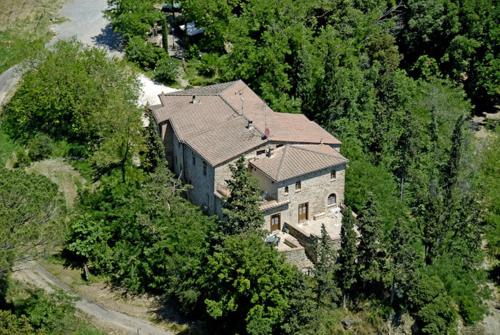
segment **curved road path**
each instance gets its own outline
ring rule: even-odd
[[[102,306],[80,297],[76,297],[75,307],[82,312],[90,317],[95,324],[109,330],[113,330],[113,333],[141,335],[173,335],[176,333],[159,328],[148,321],[140,319],[115,311],[107,309]],[[21,264],[16,267],[14,273],[14,277],[19,280],[35,286],[51,293],[56,289],[60,289],[71,295],[74,295],[70,288],[55,277],[39,264],[34,261],[29,261]]]

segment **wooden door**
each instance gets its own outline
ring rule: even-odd
[[[271,229],[271,233],[272,231],[281,230],[281,218],[280,214],[276,214],[272,215],[270,221],[271,219],[270,225]]]
[[[298,211],[298,220],[299,222],[303,222],[308,220],[308,203],[302,203],[304,204],[299,204]]]

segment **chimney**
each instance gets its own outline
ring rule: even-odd
[[[197,101],[195,94],[194,96],[193,94],[191,102],[193,104],[198,103],[198,99]]]
[[[266,151],[266,155],[267,157],[271,157],[272,153],[272,148],[270,147],[268,147]]]
[[[248,120],[247,123],[246,128],[249,129],[253,129],[253,122],[252,120]]]

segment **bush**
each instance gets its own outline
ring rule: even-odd
[[[126,55],[129,60],[137,64],[144,69],[154,69],[156,64],[159,60],[164,52],[162,49],[155,46],[145,41],[144,41],[142,37],[135,36],[130,39],[127,46],[125,50]]]
[[[19,317],[24,316],[28,319],[30,323],[35,329],[39,329],[49,334],[58,333],[68,333],[65,331],[68,326],[72,326],[75,309],[73,304],[68,296],[61,292],[49,295],[38,289],[38,290],[33,291],[30,297],[21,303],[21,305],[16,308],[16,313]]]
[[[159,81],[167,84],[175,82],[178,74],[178,64],[171,58],[167,56],[163,56],[158,62],[154,72],[154,78]]]
[[[29,156],[24,148],[18,148],[14,153],[15,157],[13,167],[16,168],[22,168],[30,165],[31,161]]]
[[[208,53],[209,54],[204,54],[201,58],[201,63],[198,69],[199,74],[204,76],[211,77],[217,74],[219,66],[219,58],[216,54],[212,54]]]
[[[200,58],[200,51],[199,47],[195,44],[192,45],[188,47],[186,51],[185,56],[188,59]]]
[[[42,160],[49,157],[52,153],[54,147],[54,143],[52,139],[48,136],[42,133],[38,133],[31,139],[28,145],[28,155],[31,161],[37,161]]]

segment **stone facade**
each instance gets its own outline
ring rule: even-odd
[[[279,250],[302,269],[307,262],[305,257],[324,223],[328,233],[334,240],[338,239],[340,218],[338,210],[344,200],[345,172],[347,161],[340,153],[340,141],[301,114],[277,113],[271,110],[241,81],[232,82],[167,94],[160,96],[162,106],[152,106],[151,110],[159,127],[169,167],[177,176],[191,186],[187,194],[189,200],[203,208],[207,213],[221,216],[224,197],[229,196],[226,181],[231,178],[230,166],[243,156],[247,162],[250,173],[256,178],[262,192],[262,208],[265,220],[263,228],[274,233],[290,234],[284,240],[290,243]],[[290,242],[295,237],[296,244]]]

